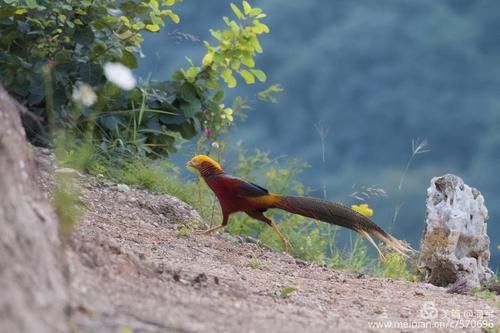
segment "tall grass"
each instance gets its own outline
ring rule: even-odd
[[[422,140],[418,139],[412,139],[411,144],[411,153],[403,172],[401,175],[399,183],[397,189],[396,194],[396,198],[395,207],[391,224],[389,227],[389,232],[393,228],[399,216],[400,211],[404,204],[404,201],[401,200],[401,195],[402,191],[406,178],[408,172],[412,163],[417,155],[423,154],[429,152],[428,148],[428,143],[426,140]]]

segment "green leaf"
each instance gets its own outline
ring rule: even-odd
[[[240,70],[239,73],[243,78],[247,84],[251,84],[255,83],[255,79],[254,75],[250,72],[246,70]]]
[[[253,30],[256,34],[269,33],[270,31],[267,25],[264,24],[259,22],[258,20],[254,20],[253,22],[254,26]]]
[[[192,138],[196,135],[196,130],[192,122],[187,122],[183,124],[182,124],[180,128],[180,132],[182,137],[187,140],[191,139]]]
[[[231,75],[229,78],[228,83],[227,81],[228,88],[235,88],[237,86],[237,82],[234,76]]]
[[[149,0],[151,8],[157,11],[158,11],[159,7],[159,5],[158,1],[154,0],[150,0],[150,2]]]
[[[189,68],[188,68],[185,74],[186,74],[186,79],[191,82],[193,82],[196,78],[196,77],[200,71],[200,68],[198,67],[193,66]]]
[[[231,3],[230,6],[233,11],[238,18],[241,19],[245,19],[245,16],[235,4]]]
[[[232,74],[232,72],[231,70],[226,68],[221,74],[221,76],[226,83],[229,88],[233,88],[236,87],[237,83],[236,80]]]
[[[37,7],[37,5],[38,5],[36,0],[26,0],[26,5],[31,8]]]
[[[91,85],[99,85],[104,81],[104,77],[103,73],[102,66],[88,62],[78,64],[78,69],[79,79],[83,82],[85,82]]]
[[[255,64],[254,60],[252,56],[244,56],[240,59],[242,63],[248,67],[252,68],[256,65]]]
[[[222,33],[220,31],[209,29],[211,30],[209,30],[212,36],[216,39],[220,41],[223,39]]]
[[[186,78],[185,74],[183,70],[176,70],[172,75],[172,79],[176,81],[181,81],[186,79]]]
[[[210,52],[206,53],[202,60],[202,64],[205,66],[208,66],[212,64],[213,62],[214,54],[213,52]]]
[[[90,54],[94,57],[99,56],[106,51],[107,46],[106,45],[104,42],[98,39],[99,40],[95,40],[93,47],[92,54]]]
[[[122,57],[119,61],[127,67],[133,69],[133,68],[137,68],[138,66],[137,60],[134,54],[128,51],[124,50],[123,53]]]
[[[168,15],[172,21],[177,24],[180,22],[180,17],[176,14],[169,10],[167,10],[166,13],[167,17]]]
[[[136,31],[144,29],[145,25],[144,22],[141,21],[133,24],[132,25],[132,29],[136,30]]]
[[[251,12],[252,8],[248,2],[247,1],[243,1],[243,6],[245,14],[246,15],[247,15]]]
[[[115,130],[121,123],[121,121],[119,117],[115,116],[105,116],[99,119],[99,123],[104,127],[110,130]]]
[[[165,9],[167,10],[163,10],[158,13],[159,16],[168,16],[174,23],[178,24],[180,21],[180,20],[179,16],[172,11],[173,10]]]
[[[222,90],[218,90],[214,96],[213,95],[213,100],[217,102],[219,102],[223,100],[224,96],[224,92]]]
[[[84,46],[90,46],[94,41],[95,37],[94,33],[90,27],[91,26],[78,26],[75,30],[75,32],[72,38],[75,42]]]
[[[266,89],[258,93],[258,99],[265,102],[275,103],[279,102],[275,95],[283,91],[283,88],[278,84],[274,84],[272,85]]]
[[[2,20],[9,17],[13,16],[16,12],[16,7],[11,6],[7,6],[9,7],[3,8],[0,12],[0,20]]]
[[[254,38],[253,37],[251,41],[252,45],[257,53],[262,53],[263,51],[259,41],[257,37]]]
[[[150,31],[152,32],[156,32],[160,30],[160,27],[156,24],[147,24],[145,28]]]
[[[286,287],[282,289],[281,288],[280,297],[284,298],[288,298],[292,293],[296,291],[296,288],[292,287]]]
[[[261,70],[255,69],[251,69],[252,74],[261,82],[265,82],[267,78],[266,74]]]
[[[202,108],[202,106],[200,100],[196,99],[188,103],[182,104],[180,107],[186,117],[190,118],[195,116],[198,112],[201,112]]]
[[[179,91],[182,98],[184,100],[187,102],[191,102],[199,99],[197,94],[196,89],[192,84],[186,83],[182,85]]]
[[[262,13],[262,9],[258,8],[252,8],[249,14],[250,16],[254,17],[260,15]]]

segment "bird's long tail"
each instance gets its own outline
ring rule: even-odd
[[[282,209],[291,213],[300,215],[348,228],[358,233],[367,239],[377,250],[382,257],[384,256],[376,244],[372,237],[373,236],[383,241],[386,245],[404,256],[408,256],[408,253],[414,250],[406,243],[397,239],[386,232],[368,218],[349,208],[340,204],[333,202],[309,197],[287,196],[280,196],[280,199],[273,204],[274,208]]]

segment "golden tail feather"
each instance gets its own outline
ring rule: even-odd
[[[278,208],[296,214],[348,228],[358,233],[367,239],[377,250],[379,254],[383,257],[382,253],[373,239],[375,237],[384,242],[387,246],[403,256],[407,257],[409,252],[414,251],[406,242],[399,240],[387,233],[380,227],[365,216],[347,207],[334,202],[308,197],[286,196],[280,196],[280,200],[273,204],[273,208]]]

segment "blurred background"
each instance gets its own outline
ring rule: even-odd
[[[310,189],[310,195],[321,197],[325,186],[328,198],[346,203],[357,203],[350,194],[366,187],[383,188],[387,196],[368,199],[375,212],[374,220],[398,236],[410,241],[413,247],[418,248],[424,225],[426,190],[432,177],[452,172],[463,178],[466,184],[479,189],[484,196],[490,217],[488,224],[492,256],[490,267],[498,272],[500,265],[500,178],[496,175],[500,168],[500,41],[498,37],[500,1],[438,0],[402,1],[392,0],[368,1],[303,1],[268,0],[251,2],[265,11],[268,16],[264,21],[272,31],[262,38],[263,54],[257,57],[257,66],[267,73],[267,84],[254,86],[240,85],[226,96],[247,96],[252,109],[247,112],[247,119],[236,123],[227,140],[235,145],[240,139],[249,150],[257,148],[270,152],[271,156],[301,159],[310,165],[300,178]],[[144,54],[136,74],[142,78],[169,79],[175,69],[186,65],[185,54],[199,62],[206,50],[202,41],[212,39],[206,27],[223,27],[222,15],[232,16],[228,1],[185,1],[174,8],[182,20],[177,26],[171,25],[158,34],[146,34],[143,49]],[[264,103],[257,100],[256,93],[275,83],[284,87],[277,104]],[[412,149],[425,140],[427,144],[420,153],[412,155]],[[188,156],[180,153],[173,158],[182,166]],[[324,135],[325,163],[322,157],[321,131]],[[227,163],[230,171],[232,160],[228,158]]]

